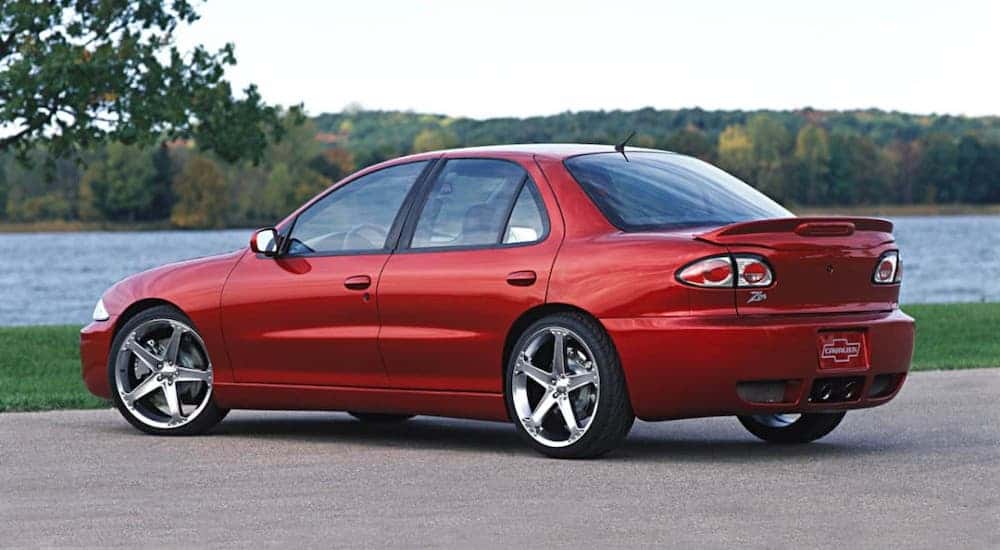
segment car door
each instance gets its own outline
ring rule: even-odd
[[[501,392],[502,354],[506,334],[518,317],[530,308],[544,303],[550,270],[562,237],[562,224],[551,192],[536,164],[528,157],[519,162],[485,158],[449,159],[436,169],[436,175],[426,183],[401,238],[399,249],[388,261],[379,284],[379,299],[382,327],[379,341],[392,388]]]
[[[276,258],[247,252],[232,272],[222,294],[222,325],[237,382],[279,384],[362,386],[385,386],[386,376],[378,347],[378,279],[400,232],[403,216],[399,214],[412,199],[411,192],[429,162],[416,162],[392,166],[366,174],[338,187],[303,210],[283,233],[282,252]]]

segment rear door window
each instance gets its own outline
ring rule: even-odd
[[[412,249],[478,247],[532,242],[542,239],[546,229],[541,209],[541,203],[526,171],[515,163],[492,159],[456,159],[448,161],[431,186],[416,223],[410,245]]]

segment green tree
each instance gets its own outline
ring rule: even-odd
[[[831,186],[828,200],[836,204],[879,204],[885,202],[888,178],[883,158],[877,146],[870,138],[853,134],[834,134],[830,140],[830,156]]]
[[[0,164],[0,220],[3,220],[6,216],[6,211],[7,199],[9,191],[9,185],[7,177],[7,172],[5,163]]]
[[[959,196],[958,185],[959,178],[958,161],[958,147],[956,141],[953,137],[940,133],[935,133],[927,136],[924,140],[922,157],[917,171],[916,182],[918,190],[917,199],[928,203],[957,201]]]
[[[170,218],[172,225],[183,228],[217,228],[226,227],[227,199],[225,178],[215,162],[202,155],[194,155],[174,181],[173,188],[177,201],[173,208]]]
[[[916,186],[916,179],[923,152],[921,143],[914,141],[895,140],[887,146],[885,150],[887,166],[888,185],[891,191],[891,197],[894,203],[913,204]]]
[[[794,194],[794,198],[798,201],[805,204],[817,204],[826,197],[829,184],[830,158],[829,140],[826,132],[822,127],[812,124],[807,124],[802,127],[797,134],[794,153],[794,158],[799,171],[799,177],[798,188]]]
[[[1000,144],[984,142],[974,135],[967,134],[960,138],[957,145],[957,177],[956,194],[959,201],[969,203],[990,202],[998,199],[994,190],[1000,190]]]
[[[721,167],[747,182],[752,182],[755,175],[754,146],[750,136],[742,125],[734,125],[728,127],[720,134],[718,142],[718,161]]]
[[[710,138],[703,132],[696,128],[688,127],[673,133],[663,142],[663,147],[668,150],[688,155],[694,156],[702,160],[712,162],[715,158],[716,149]]]
[[[416,153],[446,149],[455,147],[458,143],[458,140],[454,133],[444,127],[438,128],[427,128],[420,131],[414,138],[412,148],[412,152]]]
[[[764,113],[752,116],[746,126],[752,145],[754,161],[759,169],[771,167],[781,164],[791,150],[792,146],[791,136],[786,127],[774,116]]]
[[[131,221],[168,218],[169,212],[153,212],[153,196],[148,191],[154,172],[150,153],[138,147],[111,142],[107,147],[103,156],[90,163],[80,182],[80,195],[86,197],[91,203],[79,207],[86,211],[98,212],[102,219],[112,221]]]
[[[174,163],[170,153],[170,147],[165,143],[161,143],[151,155],[151,161],[153,170],[150,180],[148,192],[152,195],[151,202],[151,208],[153,212],[165,214],[171,212],[174,201],[172,189],[172,182],[175,174]]]
[[[253,84],[238,99],[223,76],[226,67],[236,63],[231,43],[214,53],[199,45],[184,54],[173,42],[176,29],[199,18],[190,0],[112,0],[90,1],[58,0],[8,0],[0,3],[0,130],[0,151],[15,149],[24,157],[33,144],[44,143],[57,158],[104,140],[149,144],[166,137],[194,137],[202,149],[213,151],[225,159],[261,158],[269,133],[281,135],[275,108],[265,105]]]
[[[271,167],[261,198],[261,213],[269,219],[276,221],[287,214],[294,208],[295,186],[294,176],[286,163],[280,162]]]

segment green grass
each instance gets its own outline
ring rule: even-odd
[[[107,406],[107,402],[90,395],[84,387],[80,373],[77,326],[0,327],[0,411],[22,411],[75,408],[95,408]],[[911,305],[902,309],[917,319],[917,335],[913,363],[913,370],[955,369],[981,367],[1000,367],[1000,303],[973,304]]]
[[[976,303],[972,304],[932,304],[903,306],[903,310],[917,320],[916,341],[913,360],[913,370],[953,369],[983,367],[1000,367],[1000,303]]]
[[[74,408],[94,408],[107,406],[107,402],[93,396],[86,390],[81,377],[81,366],[79,356],[79,326],[42,326],[38,327],[10,327],[0,328],[0,411],[20,411]]]

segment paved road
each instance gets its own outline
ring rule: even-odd
[[[500,546],[597,548],[625,546],[745,547],[1000,548],[1000,373],[999,369],[913,375],[897,401],[878,409],[850,414],[840,428],[821,443],[791,448],[758,444],[731,418],[637,424],[623,450],[598,461],[558,461],[538,457],[518,442],[511,426],[423,417],[399,426],[364,426],[343,414],[238,412],[231,415],[211,437],[163,438],[139,435],[112,411],[0,414],[0,546],[152,546],[295,545],[350,547]]]

